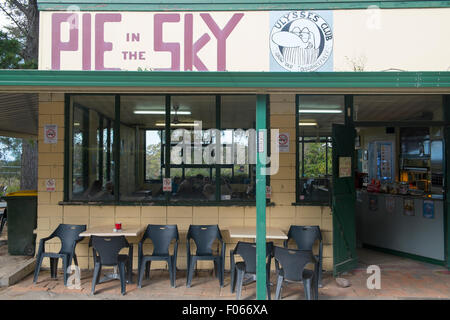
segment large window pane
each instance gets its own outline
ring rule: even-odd
[[[71,169],[72,183],[69,187],[69,200],[110,201],[114,200],[114,163],[112,153],[114,141],[114,96],[106,96],[80,95],[71,97],[70,105],[71,129]]]
[[[164,167],[164,150],[165,106],[166,97],[161,95],[153,96],[121,96],[120,103],[120,119],[121,123],[120,136],[120,200],[127,201],[165,200],[165,197],[162,191],[162,182]]]
[[[224,163],[228,167],[221,169],[221,179],[220,183],[221,191],[221,200],[255,200],[255,174],[254,170],[255,166],[255,139],[256,135],[255,131],[256,111],[256,96],[246,95],[228,95],[221,98],[221,143],[223,147],[223,155]]]
[[[176,189],[172,188],[171,201],[184,200],[196,200],[201,201],[216,200],[215,191],[215,170],[213,170],[216,157],[216,152],[212,145],[215,141],[215,131],[210,129],[216,129],[216,96],[171,96],[171,113],[170,117],[171,135],[171,161],[170,176],[172,180],[172,184]]]

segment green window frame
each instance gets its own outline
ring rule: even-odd
[[[70,200],[69,194],[70,190],[69,183],[72,183],[71,179],[74,165],[70,165],[73,154],[70,148],[73,147],[72,134],[71,109],[70,102],[72,96],[88,95],[97,96],[106,96],[115,97],[115,120],[112,120],[99,113],[100,122],[107,118],[108,128],[107,142],[99,138],[99,159],[103,159],[103,154],[101,151],[105,142],[108,146],[108,150],[112,149],[112,154],[107,152],[106,161],[99,161],[98,166],[98,172],[104,172],[103,164],[105,163],[110,169],[112,159],[114,163],[114,180],[115,190],[120,190],[120,150],[119,145],[121,140],[120,127],[122,124],[120,118],[120,98],[123,96],[165,96],[166,106],[165,125],[164,129],[158,128],[140,128],[144,130],[159,130],[162,132],[170,132],[170,120],[171,97],[176,96],[185,96],[189,94],[169,94],[165,95],[157,94],[107,94],[85,93],[76,93],[72,94],[65,94],[65,126],[69,129],[65,131],[64,181],[64,200],[61,204],[68,203],[113,204],[116,205],[145,205],[146,203],[164,205],[217,205],[221,206],[238,205],[247,205],[254,206],[256,203],[256,199],[228,200],[221,200],[220,193],[221,169],[231,169],[231,178],[235,176],[234,164],[207,164],[203,165],[187,164],[171,164],[171,159],[165,155],[170,154],[172,145],[170,134],[163,134],[161,146],[161,179],[147,179],[145,167],[146,163],[145,152],[143,153],[144,161],[144,182],[161,182],[163,178],[170,178],[170,174],[171,168],[181,168],[184,176],[186,170],[192,168],[205,168],[210,170],[210,174],[214,174],[213,171],[215,168],[216,192],[216,199],[207,201],[193,200],[182,200],[172,201],[169,192],[165,192],[165,200],[127,201],[122,201],[120,197],[120,191],[115,193],[115,201],[110,201],[74,200]],[[216,128],[222,132],[234,128],[221,128],[221,97],[232,94],[191,94],[197,96],[216,96]],[[249,174],[256,165],[250,164],[243,165],[248,167]],[[113,132],[115,142],[111,147],[111,132]],[[267,181],[266,185],[270,187],[270,177],[267,177]],[[267,114],[270,114],[269,103],[267,104]],[[244,130],[253,129],[255,128],[242,128]],[[84,151],[88,148],[84,145]],[[266,127],[270,128],[269,122]],[[240,94],[233,94],[234,97]],[[271,201],[267,199],[268,204]],[[146,146],[145,140],[143,145]]]

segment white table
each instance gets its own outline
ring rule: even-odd
[[[127,226],[123,227],[120,231],[114,232],[114,225],[109,226],[102,226],[94,227],[90,228],[83,232],[79,234],[82,237],[98,236],[107,237],[121,236],[130,237],[137,237],[141,235],[145,231],[145,227],[135,226]],[[119,275],[118,272],[117,267],[114,267],[114,273],[105,274],[103,278],[98,282],[101,283],[111,280],[115,279],[119,279]],[[132,271],[133,255],[133,244],[131,244],[130,252],[131,254],[131,262],[130,260],[131,269]],[[132,283],[131,278],[129,282]]]
[[[230,235],[231,238],[245,238],[256,239],[256,227],[234,227],[234,226],[228,228]],[[287,235],[280,229],[271,227],[267,227],[269,228],[266,228],[266,239],[284,240],[288,239]]]

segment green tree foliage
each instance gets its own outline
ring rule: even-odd
[[[7,137],[0,137],[0,185],[4,185],[8,187],[7,192],[11,192],[18,191],[20,188],[21,161],[22,147],[22,139],[11,138]]]
[[[304,177],[316,177],[323,176],[327,174],[331,174],[331,166],[332,162],[331,155],[331,149],[329,149],[328,154],[328,160],[326,154],[326,142],[321,142],[319,143],[305,143],[304,150]],[[327,170],[327,159],[328,161],[328,173]]]
[[[0,31],[0,69],[16,69],[20,67],[20,63],[22,59],[19,54],[21,49],[21,45],[19,41],[15,39],[10,38],[5,32]]]
[[[7,0],[3,1],[0,1],[0,10],[8,17],[12,24],[5,27],[5,28],[10,36],[19,42],[20,47],[17,53],[20,57],[21,64],[18,66],[22,69],[37,69],[38,53],[39,21],[39,14],[37,6],[37,0]]]

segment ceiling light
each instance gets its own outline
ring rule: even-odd
[[[299,125],[302,126],[317,126],[317,122],[299,122]]]
[[[165,115],[166,112],[165,111],[147,110],[134,110],[134,114],[144,114],[161,115]],[[177,111],[175,114],[175,111],[171,111],[171,114],[186,115],[191,115],[191,112],[189,111]]]
[[[335,114],[342,113],[343,111],[339,109],[299,109],[299,113],[330,113]]]
[[[193,122],[188,122],[184,123],[171,123],[170,125],[173,127],[188,127],[186,126],[192,127],[199,126],[199,123]],[[165,123],[156,123],[156,126],[162,127],[160,126],[165,126]]]

